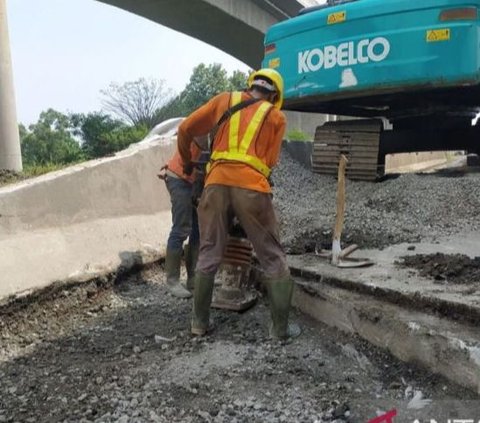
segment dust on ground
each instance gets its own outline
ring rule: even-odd
[[[311,321],[294,313],[292,318],[304,328],[300,338],[284,342],[272,341],[267,336],[268,309],[262,299],[253,309],[242,314],[217,310],[211,311],[215,330],[206,338],[193,338],[188,332],[191,301],[170,297],[163,283],[163,270],[158,266],[110,284],[100,281],[57,292],[54,297],[3,310],[0,327],[0,422],[106,422],[211,422],[215,423],[344,422],[363,422],[393,408],[399,413],[396,422],[410,422],[417,418],[433,418],[462,417],[465,410],[480,413],[478,396],[412,365],[407,365],[356,337]]]
[[[463,254],[453,254],[436,253],[432,254],[420,254],[402,257],[400,261],[395,264],[412,268],[418,270],[420,276],[434,279],[436,283],[457,284],[471,284],[480,283],[480,257],[471,258]]]

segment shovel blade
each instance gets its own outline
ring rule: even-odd
[[[344,258],[340,260],[336,266],[340,268],[357,268],[366,267],[370,266],[374,264],[374,262],[368,259],[360,259],[358,258],[354,259],[350,259]]]

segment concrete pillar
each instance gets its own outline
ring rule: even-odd
[[[16,171],[22,171],[22,162],[16,109],[11,58],[7,23],[6,0],[0,0],[0,170],[5,169]]]

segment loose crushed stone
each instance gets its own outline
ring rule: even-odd
[[[342,236],[342,244],[356,243],[362,248],[383,248],[389,245],[405,242],[434,241],[441,236],[446,236],[479,229],[478,209],[480,211],[480,173],[455,173],[456,177],[440,174],[405,174],[378,182],[346,181],[346,208],[344,228]],[[296,161],[283,149],[280,164],[273,170],[274,190],[274,200],[281,226],[281,236],[288,253],[299,254],[313,251],[316,245],[326,248],[330,248],[335,219],[337,179],[326,175],[314,174]]]
[[[480,284],[480,257],[471,258],[462,254],[450,254],[437,253],[433,254],[421,254],[402,257],[402,261],[395,263],[401,266],[410,267],[418,270],[420,276],[432,278],[438,283],[455,284]]]
[[[114,285],[98,287],[85,285],[59,292],[54,299],[45,298],[1,315],[0,323],[0,422],[137,423],[155,422],[214,423],[313,423],[336,422],[362,423],[395,407],[400,417],[394,420],[401,423],[422,419],[480,415],[480,403],[477,395],[418,368],[398,361],[385,352],[349,334],[344,334],[293,313],[292,318],[304,329],[299,338],[285,342],[271,341],[267,335],[268,310],[263,299],[254,308],[243,314],[216,310],[211,311],[215,331],[206,338],[193,338],[188,332],[192,301],[170,297],[163,282],[163,271],[159,266],[125,278]],[[428,406],[423,407],[418,398],[426,398]]]

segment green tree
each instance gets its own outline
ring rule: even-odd
[[[222,91],[227,91],[242,90],[246,88],[247,80],[248,76],[237,69],[229,78],[225,69],[219,64],[206,65],[202,63],[195,67],[188,83],[184,90],[178,95],[172,98],[156,111],[156,124],[170,118],[187,116],[197,108]]]
[[[172,97],[171,91],[165,88],[164,81],[160,80],[141,78],[132,82],[127,82],[121,85],[112,82],[107,89],[100,91],[103,96],[102,103],[105,110],[112,113],[120,119],[134,126],[144,126],[151,128],[155,125],[157,110],[169,102]]]
[[[188,115],[183,104],[182,100],[180,95],[178,95],[173,98],[166,104],[162,107],[157,110],[155,119],[156,123],[162,122],[171,118],[182,117]]]
[[[227,91],[230,87],[226,70],[219,64],[206,65],[202,63],[194,68],[188,84],[180,95],[186,116],[197,108],[208,101],[209,99],[223,91]]]
[[[145,125],[133,126],[129,126],[125,125],[118,128],[113,131],[106,134],[103,138],[106,145],[113,147],[110,152],[105,151],[102,155],[110,154],[114,152],[123,150],[132,144],[140,141],[146,136],[149,130]]]
[[[31,165],[63,164],[76,162],[84,158],[80,145],[74,137],[72,125],[68,116],[49,108],[48,110],[41,113],[37,123],[30,125],[27,130],[22,124],[19,129],[21,139],[22,157],[23,161],[26,166]]]
[[[228,79],[229,87],[228,89],[232,91],[240,91],[247,88],[247,85],[248,75],[241,71],[237,70],[233,72],[233,74]]]
[[[242,90],[246,88],[247,80],[247,74],[237,70],[229,77],[226,70],[219,64],[213,64],[207,65],[202,63],[194,68],[189,81],[184,90],[161,109],[157,113],[157,122],[173,117],[186,116],[216,95],[224,91]]]
[[[87,158],[96,158],[110,155],[127,147],[131,144],[139,141],[144,138],[148,131],[146,125],[131,126],[127,125],[121,121],[113,118],[109,115],[97,112],[86,114],[72,114],[71,119],[76,129],[75,134],[82,139],[82,148]]]

